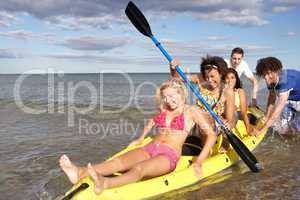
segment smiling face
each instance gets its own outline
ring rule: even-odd
[[[231,64],[233,68],[234,66],[234,68],[238,66],[242,62],[243,56],[242,54],[234,53],[231,57]]]
[[[263,76],[267,84],[268,85],[273,86],[277,84],[279,79],[279,77],[278,72],[269,70],[265,72]]]
[[[208,83],[209,85],[212,89],[216,89],[218,86],[219,88],[222,80],[222,77],[218,70],[216,69],[212,69],[210,70],[206,70],[205,73],[205,79]]]
[[[163,102],[167,109],[174,110],[184,105],[184,97],[182,93],[181,95],[177,88],[167,87],[161,91],[161,97]]]
[[[226,75],[225,82],[231,89],[234,89],[237,81],[235,75],[233,73],[229,73]]]

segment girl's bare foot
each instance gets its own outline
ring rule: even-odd
[[[99,195],[100,194],[102,193],[105,188],[105,181],[103,176],[99,174],[97,174],[97,173],[90,163],[88,165],[88,172],[91,177],[93,180],[95,185],[94,190],[95,194]]]
[[[67,176],[70,181],[70,182],[74,184],[78,182],[79,178],[79,168],[71,162],[69,158],[65,155],[62,155],[59,160],[59,162],[60,166]]]

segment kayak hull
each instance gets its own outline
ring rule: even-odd
[[[221,141],[219,138],[216,144],[212,151],[212,155],[203,162],[202,169],[202,178],[200,179],[195,176],[194,168],[188,168],[197,157],[198,156],[181,156],[176,168],[173,172],[162,176],[149,179],[106,190],[101,195],[96,195],[93,190],[94,184],[91,178],[87,177],[81,180],[70,189],[66,194],[67,195],[84,183],[88,183],[89,187],[75,195],[71,200],[107,200],[142,199],[151,197],[188,186],[196,183],[200,180],[217,173],[231,166],[239,161],[240,159],[236,152],[231,148],[225,153],[218,153],[218,149],[220,145]],[[263,133],[258,137],[251,136],[247,135],[245,126],[242,121],[238,121],[236,127],[233,131],[249,149],[251,152],[262,141],[266,134],[266,132]],[[111,159],[126,152],[144,145],[150,142],[152,138],[146,138],[142,145],[134,147],[130,146],[113,156]],[[248,111],[257,118],[261,118],[263,114],[260,110],[252,108]],[[263,125],[261,120],[257,120],[255,128],[259,128]]]

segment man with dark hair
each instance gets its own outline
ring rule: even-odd
[[[265,125],[260,130],[256,130],[256,135],[258,135],[262,132],[267,129],[274,124],[275,120],[280,116],[280,127],[289,132],[290,133],[294,133],[294,131],[300,132],[300,72],[296,70],[289,69],[283,70],[282,64],[280,60],[274,57],[268,57],[259,60],[256,67],[256,73],[260,76],[264,78],[268,87],[269,91],[268,100],[265,118]],[[275,106],[275,104],[277,97],[278,100]]]
[[[257,105],[257,101],[256,100],[258,88],[258,83],[255,77],[252,72],[249,68],[248,64],[244,61],[244,52],[242,48],[238,47],[237,47],[232,50],[230,60],[225,59],[226,62],[228,66],[228,68],[234,68],[237,72],[240,78],[243,73],[251,82],[253,86],[252,95],[252,105],[255,106]]]

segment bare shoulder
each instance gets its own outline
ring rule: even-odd
[[[230,96],[234,95],[234,90],[231,88],[224,88],[224,93],[226,96]]]
[[[193,112],[193,105],[187,105],[186,103],[184,110],[185,109],[186,114],[187,113],[189,113]]]
[[[187,105],[185,109],[186,109],[186,113],[191,117],[193,118],[194,117],[199,117],[199,114],[200,116],[202,112],[200,108],[198,107],[200,106],[194,105]]]
[[[237,91],[239,95],[245,95],[246,94],[244,89],[240,88],[237,90]]]

